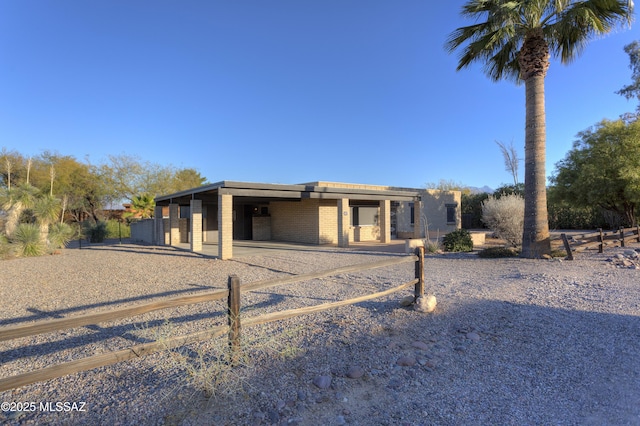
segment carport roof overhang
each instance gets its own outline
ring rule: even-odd
[[[201,200],[205,202],[217,203],[217,195],[228,195],[265,201],[280,200],[324,199],[342,199],[380,201],[384,200],[397,201],[417,201],[421,199],[418,190],[374,189],[349,188],[300,184],[293,185],[256,183],[229,181],[222,181],[215,183],[155,198],[156,204],[162,206],[173,203],[180,204],[188,204],[190,200]]]

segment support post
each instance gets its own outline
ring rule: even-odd
[[[414,233],[413,238],[418,239],[422,238],[422,223],[421,200],[417,199],[414,203]],[[424,238],[429,238],[429,236],[425,234]]]
[[[625,247],[625,242],[624,227],[621,226],[619,230],[620,237],[621,241],[621,247]]]
[[[225,260],[233,258],[233,195],[229,194],[218,194],[218,255],[220,259]]]
[[[565,250],[567,253],[567,260],[573,260],[573,256],[571,248],[565,233],[562,233],[561,236],[565,249]]]
[[[350,224],[349,211],[349,199],[338,199],[338,246],[344,248],[349,247],[349,228]]]
[[[154,209],[154,240],[155,244],[160,245],[165,245],[166,243],[165,238],[165,234],[163,222],[163,210],[162,206],[156,206]]]
[[[418,259],[415,263],[415,277],[419,281],[415,284],[414,301],[418,299],[418,297],[424,297],[425,286],[424,271],[424,247],[416,247],[415,252],[416,256],[418,256]]]
[[[390,200],[382,200],[379,204],[379,219],[380,239],[380,243],[389,243],[391,240],[391,218],[390,214],[391,208],[391,204]]]
[[[603,253],[604,249],[604,237],[603,233],[602,228],[600,228],[598,229],[599,233],[598,240],[600,242],[599,247],[599,253]]]
[[[169,245],[174,246],[178,246],[180,243],[179,217],[180,208],[178,204],[173,203],[169,205],[169,228],[170,226],[169,239],[170,237]]]
[[[639,242],[640,244],[640,224],[637,224],[636,227],[637,242]]]
[[[241,329],[240,318],[240,281],[238,276],[233,275],[228,277],[228,288],[229,292],[228,303],[229,344],[231,352],[231,361],[232,365],[237,365],[239,362],[241,348],[240,341],[240,333]]]
[[[196,252],[202,252],[202,239],[203,234],[202,219],[202,200],[191,199],[190,204],[190,213],[191,217],[190,224],[190,232],[191,236],[190,241],[190,245],[191,251]]]

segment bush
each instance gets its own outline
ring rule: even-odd
[[[51,225],[49,232],[49,239],[50,243],[53,248],[62,248],[66,246],[74,237],[76,233],[74,229],[69,225],[65,223],[57,223]]]
[[[482,258],[496,258],[515,257],[519,256],[519,252],[513,248],[505,247],[490,247],[479,252],[478,256]]]
[[[106,222],[99,221],[94,224],[85,223],[84,230],[83,234],[88,238],[89,242],[94,243],[99,243],[103,242],[107,235],[107,226]]]
[[[130,238],[130,226],[126,221],[119,224],[118,220],[112,220],[114,219],[106,221],[106,227],[107,233],[105,238],[112,238],[116,239],[121,237],[122,238]]]
[[[17,253],[21,256],[40,256],[46,253],[47,249],[45,244],[41,241],[40,234],[40,230],[38,226],[34,224],[29,224],[23,223],[18,225],[13,235],[13,240],[17,245]]]
[[[514,247],[519,247],[522,243],[522,236],[524,221],[524,198],[516,194],[508,194],[497,198],[491,195],[483,204],[483,222],[500,238],[505,240],[510,245]]]
[[[470,233],[465,229],[459,229],[449,233],[444,236],[442,244],[445,251],[454,252],[468,252],[473,250],[473,242]]]

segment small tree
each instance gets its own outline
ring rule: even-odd
[[[513,194],[509,194],[498,198],[492,195],[482,203],[483,217],[483,222],[500,238],[505,240],[510,246],[517,247],[521,246],[522,242],[522,229],[524,221],[524,197]]]

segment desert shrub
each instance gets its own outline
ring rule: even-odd
[[[522,196],[515,194],[508,194],[498,198],[491,196],[483,202],[483,220],[487,227],[493,231],[499,238],[503,239],[510,245],[514,247],[521,246],[524,221],[524,200]]]
[[[513,248],[507,247],[492,247],[485,249],[478,252],[478,256],[482,258],[495,258],[516,257],[519,255],[519,252]]]
[[[468,252],[473,250],[473,242],[470,233],[465,229],[459,229],[449,233],[444,236],[442,244],[445,250],[451,252]]]
[[[106,222],[99,221],[93,224],[89,223],[85,223],[83,234],[88,238],[89,242],[96,243],[103,242],[107,235],[107,226]]]
[[[425,239],[425,243],[424,248],[425,246],[425,252],[430,253],[437,253],[440,249],[440,247],[437,240],[433,241],[430,239]]]
[[[3,234],[0,234],[0,259],[6,259],[10,257],[12,252],[11,248],[12,248],[7,239]]]
[[[39,256],[45,254],[47,250],[46,245],[41,241],[40,234],[40,228],[34,224],[23,223],[18,225],[12,237],[13,241],[16,245],[17,254],[21,256]]]
[[[114,219],[106,221],[106,230],[107,232],[105,238],[130,238],[130,227],[127,221],[119,223],[118,220],[112,220]]]
[[[52,248],[63,248],[74,238],[76,233],[74,229],[69,225],[65,223],[58,223],[52,224],[49,230],[49,235],[48,237]]]

